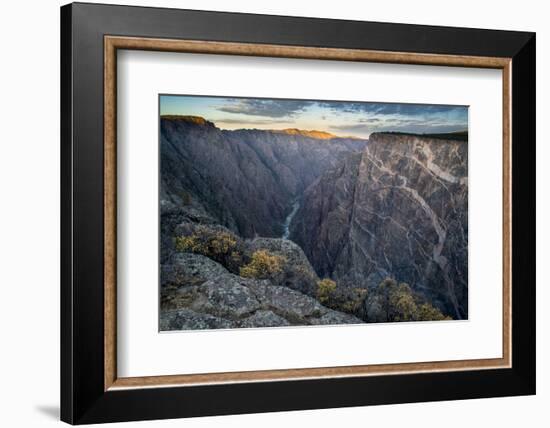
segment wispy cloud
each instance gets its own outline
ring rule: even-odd
[[[310,101],[292,100],[255,99],[234,99],[234,103],[230,103],[218,107],[218,110],[223,112],[230,113],[256,116],[277,118],[288,117],[292,117],[303,111],[314,103]]]
[[[232,118],[221,118],[216,120],[216,123],[232,124],[251,125],[265,125],[285,123],[289,123],[288,119],[262,119],[246,118],[242,119]]]
[[[333,102],[319,101],[319,105],[332,110],[337,111],[351,113],[360,113],[380,115],[411,115],[418,116],[423,115],[446,114],[453,112],[462,112],[466,108],[463,106],[436,105],[415,104],[397,103],[374,103],[352,102]]]
[[[348,123],[337,125],[331,125],[330,130],[335,133],[353,134],[368,135],[374,132],[384,132],[388,131],[399,132],[422,133],[442,133],[466,130],[468,124],[453,122],[448,123],[437,121],[430,122],[421,120],[394,120],[388,121],[374,120],[372,121],[363,121],[355,123]]]

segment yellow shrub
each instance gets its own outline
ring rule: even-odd
[[[397,292],[390,297],[390,303],[395,314],[395,321],[410,321],[415,320],[416,316],[417,308],[413,295],[405,292]]]
[[[424,321],[437,320],[451,320],[452,318],[448,316],[443,315],[439,310],[428,303],[423,303],[418,308],[418,320]]]
[[[321,303],[327,303],[329,299],[331,294],[336,290],[336,282],[328,278],[326,278],[317,282],[317,294],[318,298]]]
[[[417,321],[440,320],[445,320],[452,319],[442,314],[438,309],[427,302],[423,302],[419,296],[415,294],[408,284],[404,283],[397,284],[395,280],[388,278],[381,282],[378,288],[386,297],[386,305],[385,309],[387,313],[389,321]]]
[[[258,250],[253,253],[250,263],[240,268],[240,275],[244,277],[252,278],[265,279],[270,278],[282,272],[284,264],[286,260],[284,257],[273,254],[266,250]]]
[[[175,240],[175,247],[177,251],[183,252],[187,252],[189,251],[194,252],[197,247],[198,242],[194,236],[184,236],[180,237],[176,237]]]
[[[175,238],[175,247],[177,251],[198,253],[210,257],[224,255],[232,252],[237,243],[236,239],[229,233],[225,232],[215,232],[204,229],[199,229],[196,232],[189,236],[181,236]]]
[[[360,310],[368,294],[368,290],[363,288],[355,288],[353,291],[353,296],[344,307],[344,311],[350,313],[355,313]]]
[[[174,239],[175,249],[180,252],[190,252],[203,255],[221,264],[233,273],[238,273],[239,269],[243,262],[242,244],[237,241],[237,237],[231,233],[226,231],[204,227],[198,227],[193,234],[186,236],[179,236]]]

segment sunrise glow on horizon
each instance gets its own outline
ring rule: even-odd
[[[353,136],[367,139],[372,132],[402,132],[424,134],[466,131],[468,127],[468,106],[390,103],[334,101],[267,98],[252,98],[182,95],[160,95],[159,106],[161,115],[185,115],[200,116],[214,123],[221,129],[270,129],[279,130],[289,128],[323,131],[340,136]]]

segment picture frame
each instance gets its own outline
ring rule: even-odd
[[[61,7],[61,420],[76,424],[356,406],[535,394],[535,33],[244,14],[75,3]],[[502,166],[503,215],[502,222],[503,253],[502,316],[502,354],[501,358],[266,370],[162,376],[122,377],[117,376],[117,149],[117,52],[124,50],[242,56],[497,69],[502,71],[502,159],[487,159]]]

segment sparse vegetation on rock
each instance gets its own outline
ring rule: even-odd
[[[281,256],[273,254],[266,250],[258,250],[253,253],[250,263],[240,268],[240,275],[243,277],[261,279],[266,279],[274,277],[282,272],[286,259]]]
[[[416,321],[449,320],[452,318],[444,315],[441,311],[424,300],[410,288],[409,284],[403,283],[399,283],[393,279],[387,278],[380,283],[377,288],[370,293],[365,301],[364,314],[364,319],[369,322],[383,322]]]
[[[331,297],[331,295],[336,289],[336,282],[328,278],[325,278],[317,282],[317,288],[318,286],[317,294],[318,298],[321,303],[327,303]]]
[[[328,278],[325,278],[317,282],[317,298],[322,304],[332,309],[361,317],[363,312],[362,310],[364,302],[368,294],[368,290],[363,288],[357,288],[339,285],[336,281]]]
[[[230,232],[205,226],[197,226],[191,235],[175,236],[175,250],[181,252],[190,252],[203,255],[212,259],[220,263],[231,271],[236,273],[244,261],[242,246],[238,237]]]

